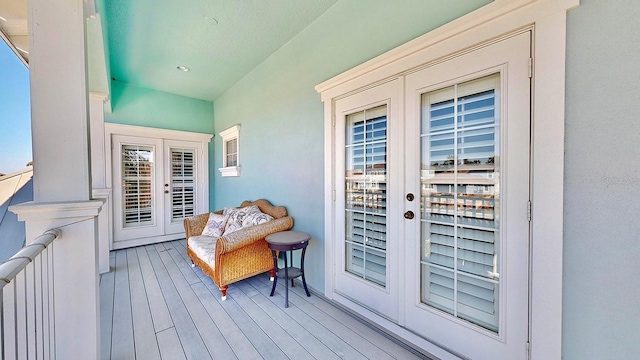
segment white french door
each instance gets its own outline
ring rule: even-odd
[[[370,310],[454,353],[476,359],[518,359],[526,357],[529,320],[529,228],[530,74],[530,32],[522,32],[404,75],[393,80],[335,101],[334,198],[333,297],[346,305]]]
[[[342,297],[360,304],[393,321],[397,321],[399,314],[399,288],[398,284],[399,268],[398,258],[400,250],[397,234],[399,223],[390,210],[398,207],[400,203],[392,189],[398,189],[400,182],[396,176],[399,170],[398,152],[401,136],[398,119],[399,103],[398,81],[396,80],[336,102],[336,130],[337,143],[341,145],[336,157],[336,202],[337,208],[335,221],[337,232],[335,251],[335,291]]]
[[[163,157],[162,140],[118,135],[113,135],[113,153],[112,160],[113,164],[114,188],[113,192],[114,200],[114,243],[121,241],[163,235],[162,207],[157,205],[162,203],[163,195],[162,180]]]
[[[158,139],[113,134],[112,139],[113,148],[112,153],[114,196],[114,249],[180,238],[184,236],[183,219],[206,210],[203,189],[206,185],[200,169],[203,150],[200,142]]]
[[[528,207],[529,193],[530,107],[530,81],[529,77],[530,33],[525,32],[408,75],[405,82],[407,124],[406,139],[406,190],[415,195],[415,201],[405,201],[405,209],[416,214],[414,220],[405,222],[407,249],[405,303],[407,327],[440,345],[474,359],[526,359],[528,334],[529,234]]]
[[[164,192],[164,202],[165,210],[164,214],[165,228],[165,233],[178,233],[184,231],[183,222],[184,218],[195,215],[197,202],[197,176],[198,168],[197,159],[198,143],[182,141],[174,141],[164,140],[165,167],[164,182],[163,186]]]

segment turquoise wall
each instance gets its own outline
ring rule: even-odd
[[[196,99],[130,85],[114,81],[111,84],[111,99],[112,113],[105,113],[105,122],[165,129],[214,134],[213,115],[213,106],[212,102]],[[214,170],[210,165],[209,174],[209,187],[213,190]],[[214,145],[212,140],[209,144],[209,159],[214,159]],[[210,204],[213,204],[214,193],[210,190]]]
[[[237,205],[243,200],[265,198],[278,205],[285,205],[294,219],[296,230],[308,232],[313,236],[305,263],[307,283],[317,290],[324,291],[324,149],[323,106],[314,86],[328,79],[490,2],[486,0],[451,1],[431,0],[374,1],[370,0],[341,0],[229,90],[214,101],[215,127],[216,134],[236,124],[240,124],[240,163],[242,170],[240,177],[221,178],[216,170],[215,189],[215,208]],[[221,154],[221,139],[216,135],[215,142],[216,153]],[[223,165],[219,155],[213,162],[216,169]]]
[[[594,359],[638,359],[640,355],[640,261],[640,200],[640,146],[640,62],[637,57],[640,46],[640,30],[638,23],[640,4],[637,0],[621,0],[609,1],[581,0],[580,7],[568,13],[567,32],[565,170],[563,289],[563,360]]]

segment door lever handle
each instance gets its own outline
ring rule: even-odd
[[[412,211],[408,211],[404,213],[404,218],[407,219],[413,219],[414,217],[414,213]]]

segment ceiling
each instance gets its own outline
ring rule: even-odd
[[[28,64],[28,51],[29,53],[28,42],[27,13],[27,0],[0,0],[0,35],[18,56],[25,65]]]
[[[338,1],[336,0],[197,0],[187,1],[173,0],[159,2],[155,0],[95,0],[95,9],[106,28],[106,34],[102,37],[106,43],[105,49],[96,52],[108,58],[104,63],[108,70],[99,74],[110,74],[112,80],[132,85],[210,101],[218,97],[295,36]],[[27,15],[26,0],[0,0],[0,29],[26,64],[28,60]],[[88,26],[88,37],[97,30],[89,21]],[[179,66],[187,67],[189,71],[178,70]],[[88,57],[96,53],[92,49]]]

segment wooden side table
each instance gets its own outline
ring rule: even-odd
[[[293,278],[301,277],[306,294],[310,298],[310,293],[307,287],[304,272],[304,260],[307,246],[311,237],[309,234],[298,231],[284,231],[268,235],[265,239],[272,252],[274,262],[275,276],[270,296],[273,296],[276,288],[278,278],[285,278],[285,308],[288,308],[288,280],[291,279],[291,286],[294,286]],[[300,264],[300,268],[293,267],[292,251],[302,249]],[[278,269],[277,251],[284,251],[284,269]],[[287,252],[289,252],[289,257],[291,261],[291,266],[288,265]]]

